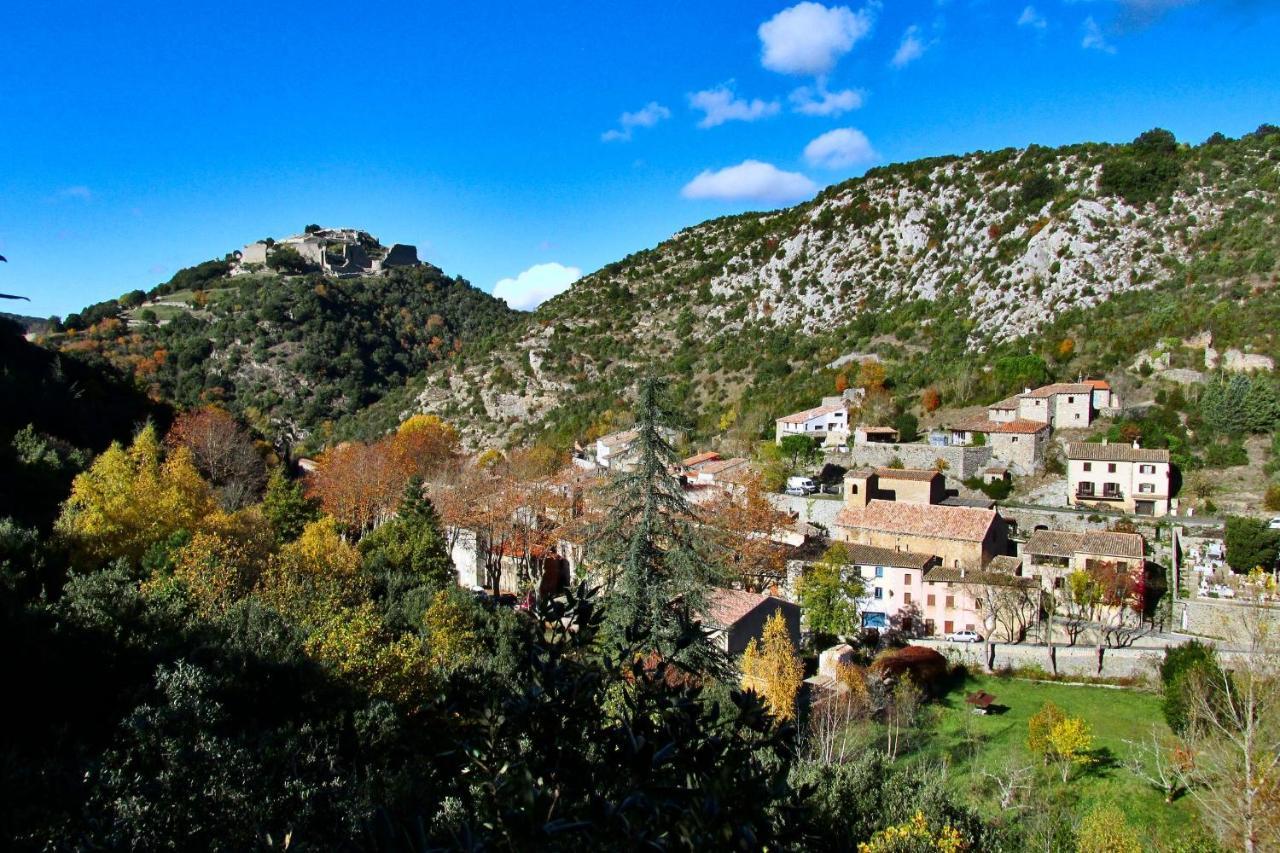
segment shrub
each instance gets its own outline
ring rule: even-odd
[[[1162,710],[1169,727],[1180,736],[1186,733],[1189,724],[1188,709],[1188,691],[1196,688],[1197,682],[1203,681],[1206,676],[1212,678],[1219,670],[1216,653],[1212,646],[1196,640],[1192,640],[1179,646],[1166,648],[1164,657],[1159,670],[1164,692]]]

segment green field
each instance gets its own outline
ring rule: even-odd
[[[946,762],[956,793],[986,815],[1000,814],[999,799],[981,770],[1003,766],[1010,758],[1039,766],[1026,747],[1028,720],[1049,700],[1069,715],[1084,718],[1090,724],[1101,760],[1091,768],[1074,772],[1063,793],[1074,802],[1073,812],[1079,817],[1101,801],[1119,805],[1152,850],[1164,850],[1201,833],[1192,803],[1185,796],[1168,805],[1161,794],[1125,767],[1131,751],[1124,739],[1141,740],[1155,723],[1167,734],[1158,695],[1126,689],[1056,684],[971,674],[962,686],[943,698],[911,761]],[[994,695],[1002,711],[985,716],[976,715],[964,701],[965,695],[979,689]],[[1062,787],[1050,768],[1036,776],[1036,785]]]

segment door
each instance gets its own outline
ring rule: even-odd
[[[944,623],[944,634],[948,635],[954,633],[954,622],[951,620],[945,620]]]

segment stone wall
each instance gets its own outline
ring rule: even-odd
[[[935,446],[923,443],[903,443],[891,444],[869,443],[851,445],[847,453],[828,454],[827,460],[847,468],[868,467],[886,467],[897,458],[906,468],[935,469],[939,458],[947,463],[945,473],[947,477],[958,480],[980,475],[983,469],[989,465],[993,450],[988,446]]]
[[[1164,655],[1163,648],[1104,649],[1102,671],[1098,672],[1098,659],[1096,646],[1056,646],[1057,671],[1059,675],[1087,677],[1098,676],[1113,678],[1144,677],[1156,678],[1158,666]],[[1047,647],[1036,645],[993,643],[994,657],[993,668],[1039,667],[1047,672],[1051,671]],[[986,646],[982,643],[965,644],[925,639],[911,642],[933,648],[944,654],[951,661],[962,662],[977,671],[984,667]]]
[[[1216,638],[1233,642],[1243,642],[1247,639],[1248,625],[1252,620],[1251,605],[1201,599],[1181,599],[1173,602],[1173,630],[1193,635]],[[1273,633],[1280,630],[1280,608],[1268,607],[1257,610],[1257,620],[1269,625]]]

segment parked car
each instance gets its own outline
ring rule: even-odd
[[[1280,516],[1271,518],[1268,524],[1268,528],[1274,530],[1280,530]]]
[[[964,630],[950,633],[946,638],[948,641],[962,643],[977,643],[983,641],[983,636],[972,630]]]
[[[789,487],[784,490],[784,494],[791,496],[795,496],[802,497],[808,494],[803,488],[797,488]]]

